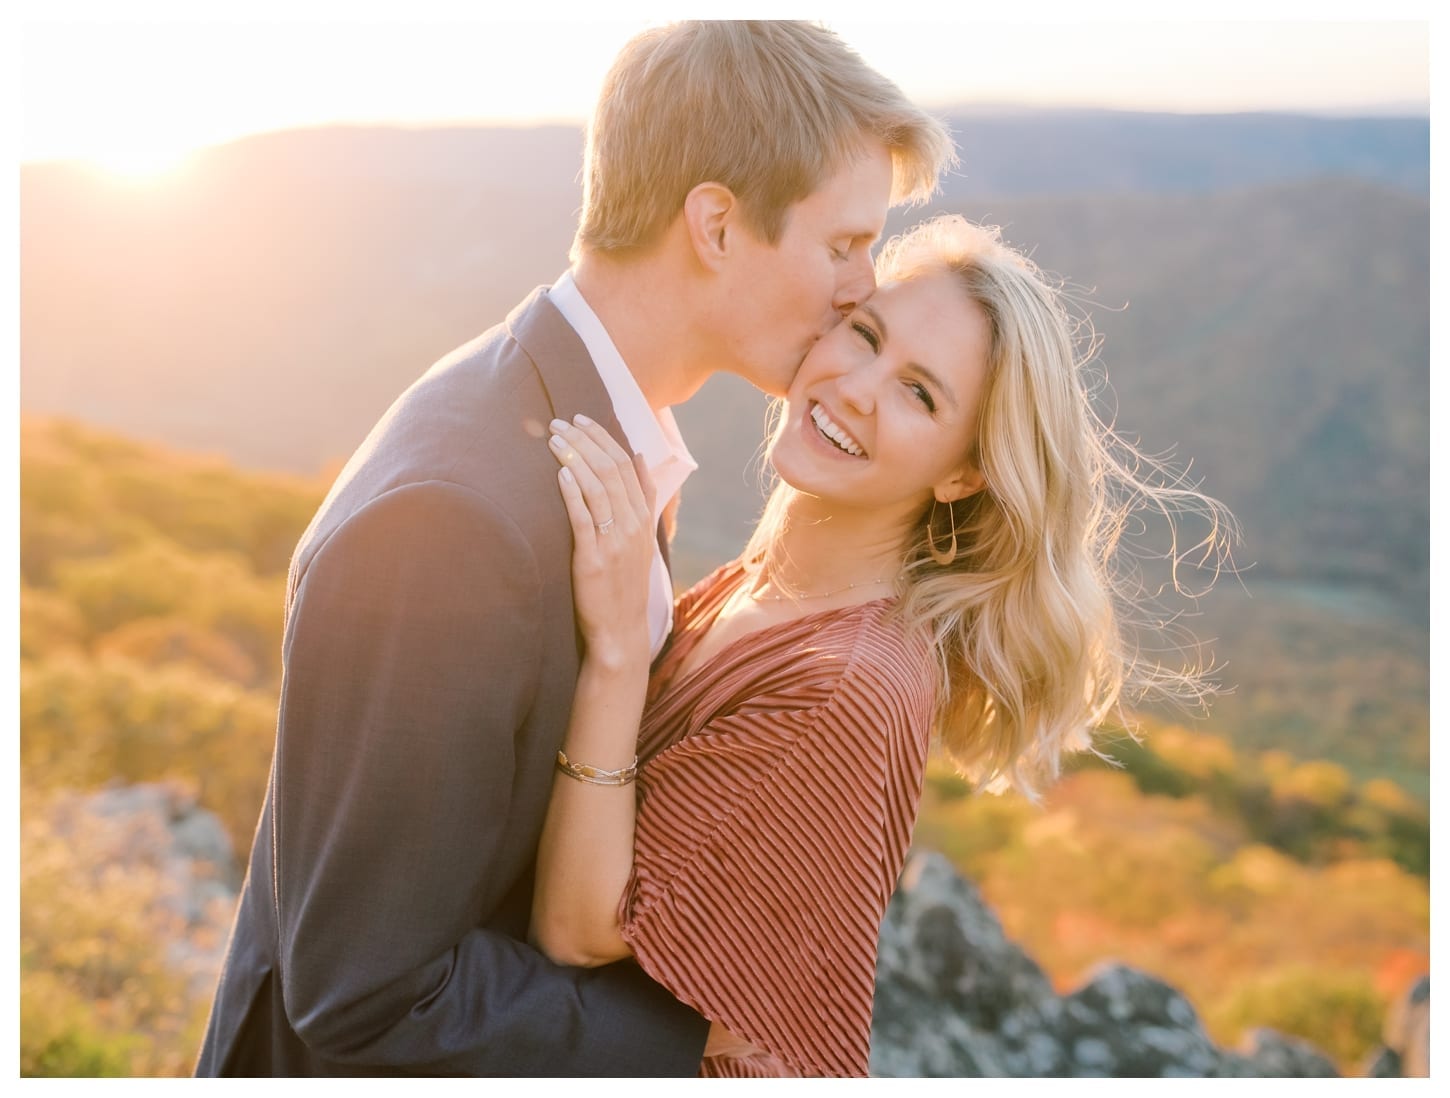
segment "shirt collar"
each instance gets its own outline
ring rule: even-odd
[[[698,466],[686,446],[670,409],[653,410],[601,321],[582,295],[570,271],[566,270],[548,292],[549,298],[583,342],[603,382],[630,448],[643,456],[654,480],[657,493],[656,516]],[[562,414],[569,415],[569,410],[559,409]]]

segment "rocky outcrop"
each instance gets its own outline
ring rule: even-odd
[[[909,861],[883,924],[880,942],[871,1063],[878,1076],[1111,1077],[1303,1077],[1336,1075],[1332,1061],[1308,1043],[1265,1029],[1253,1031],[1238,1050],[1223,1050],[1210,1039],[1192,1005],[1174,987],[1117,962],[1099,965],[1075,991],[1059,996],[1039,966],[1008,937],[978,892],[939,855],[919,852]],[[173,911],[187,932],[169,945],[172,962],[192,974],[194,994],[209,998],[220,966],[240,882],[236,856],[221,823],[176,784],[144,784],[57,796],[46,807],[50,826],[61,835],[83,836],[89,863],[76,872],[108,873],[147,870],[164,883],[153,901]],[[1427,976],[1387,1015],[1383,1046],[1368,1058],[1362,1073],[1378,1077],[1428,1075],[1429,983]]]
[[[76,871],[94,874],[148,872],[158,882],[151,902],[176,916],[177,933],[167,944],[169,963],[188,974],[194,992],[210,996],[221,966],[240,883],[235,853],[223,825],[215,815],[199,807],[194,794],[174,783],[150,783],[134,785],[114,785],[91,793],[62,793],[50,800],[46,809],[50,827],[61,837],[74,839],[77,847],[86,851],[86,864],[75,864]]]
[[[879,1076],[1133,1077],[1337,1076],[1332,1061],[1308,1043],[1264,1029],[1252,1032],[1241,1050],[1223,1050],[1210,1039],[1192,1005],[1174,987],[1117,962],[1102,964],[1070,995],[1057,996],[1043,971],[1008,938],[980,895],[941,855],[920,852],[911,857],[883,924],[873,1027],[872,1071]]]

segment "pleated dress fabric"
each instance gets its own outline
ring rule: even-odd
[[[746,574],[737,561],[701,581],[677,602],[674,639],[651,679],[641,738],[634,869],[620,907],[622,932],[645,971],[680,999],[764,1051],[760,1056],[706,1058],[700,1073],[706,1076],[866,1076],[879,925],[907,852],[919,802],[928,741],[933,688],[928,644],[890,621],[891,599],[821,611],[740,637],[700,668],[680,676],[679,668]]]

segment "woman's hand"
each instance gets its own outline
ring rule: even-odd
[[[558,483],[573,532],[574,548],[572,567],[576,616],[588,647],[574,689],[574,701],[561,747],[570,761],[605,770],[622,770],[637,762],[636,746],[648,679],[650,648],[648,613],[649,576],[655,549],[653,488],[641,467],[598,425],[579,415],[572,425],[555,419],[549,444],[561,466]],[[608,963],[631,954],[618,925],[618,908],[631,871],[636,810],[634,785],[603,785],[579,781],[565,773],[556,775],[538,848],[530,938],[549,957],[559,963],[590,966]]]
[[[551,422],[550,448],[561,465],[558,483],[575,539],[572,569],[576,615],[590,659],[613,666],[649,655],[648,593],[650,571],[657,541],[653,520],[654,486],[640,459],[629,456],[602,426],[579,414],[571,425],[559,419]]]

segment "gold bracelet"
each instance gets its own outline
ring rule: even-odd
[[[617,786],[626,785],[636,780],[638,770],[638,757],[627,767],[616,770],[607,770],[571,762],[562,749],[557,752],[556,769],[572,779],[590,784]]]

